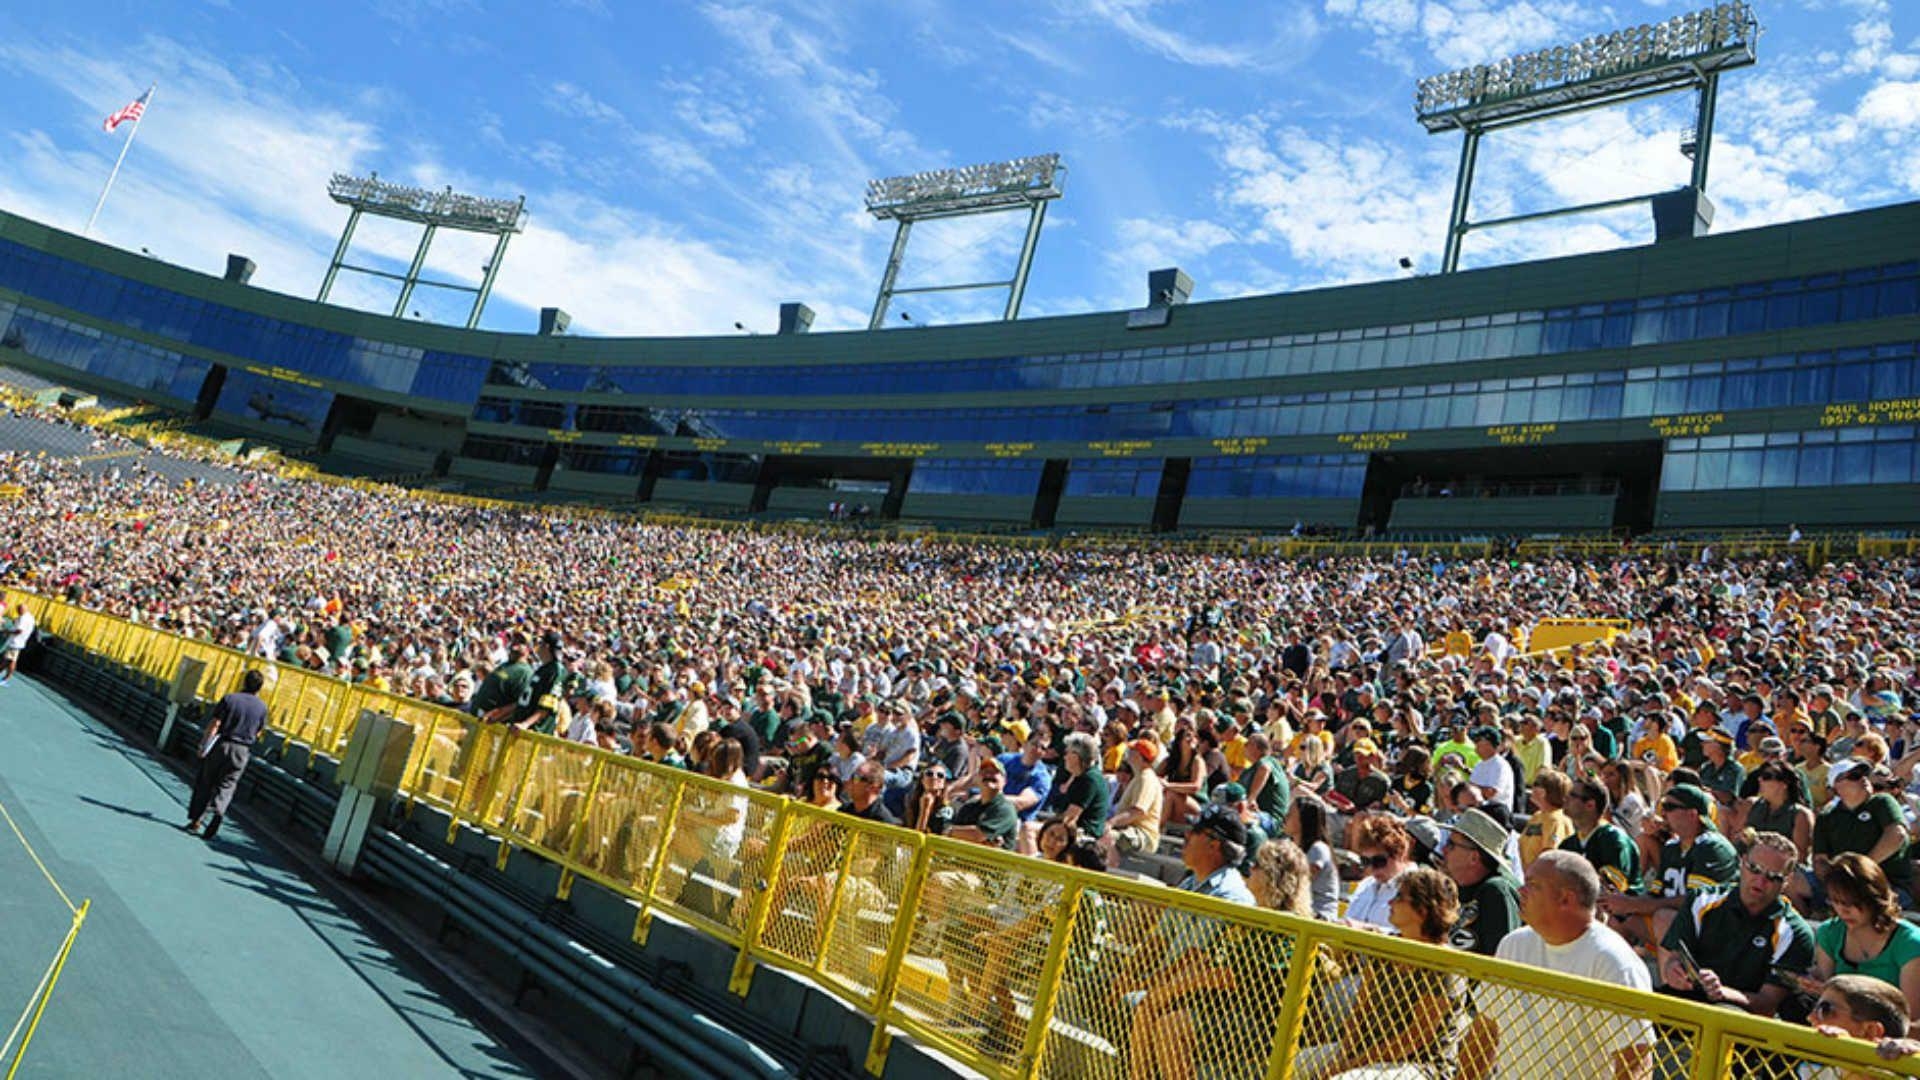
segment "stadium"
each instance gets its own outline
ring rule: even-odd
[[[1422,80],[1415,117],[1464,141],[1441,269],[1369,283],[1203,302],[1179,267],[1147,267],[1141,307],[1020,319],[1021,298],[1063,163],[1053,155],[874,181],[866,209],[897,231],[868,330],[816,332],[804,297],[781,304],[778,334],[676,337],[575,336],[557,306],[521,334],[476,328],[526,205],[337,175],[328,194],[351,215],[315,301],[254,287],[244,252],[212,277],[0,210],[0,740],[0,981],[0,1016],[23,1004],[0,1060],[23,1075],[612,1077],[1611,1080],[1920,1076],[1920,523],[1920,201],[1713,234],[1705,180],[1718,78],[1753,62],[1757,24],[1744,3]],[[1694,95],[1691,185],[1489,222],[1467,215],[1482,134],[1674,91]],[[999,321],[888,329],[897,282],[913,222],[1013,210],[1029,215],[1020,259],[1007,290]],[[1644,246],[1461,270],[1469,232],[1645,203],[1655,228]],[[403,318],[438,228],[495,238],[465,327]],[[404,276],[347,261],[363,214],[424,228]],[[392,316],[327,302],[341,270],[397,280]]]

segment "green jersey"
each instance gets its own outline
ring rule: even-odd
[[[1904,815],[1893,796],[1883,793],[1874,795],[1861,805],[1851,809],[1837,802],[1816,820],[1812,844],[1813,854],[1831,856],[1852,852],[1866,855],[1877,845],[1889,825],[1905,825]],[[1880,864],[1890,883],[1901,888],[1906,887],[1912,876],[1905,842]]]
[[[556,719],[564,697],[567,670],[557,659],[544,663],[533,672],[528,695],[515,717],[516,722],[524,721],[538,711],[544,711],[544,715],[531,729],[538,733],[552,735],[556,730]]]
[[[483,716],[506,705],[523,706],[529,701],[534,670],[524,662],[512,662],[493,669],[482,682],[474,694],[473,702],[476,713]]]
[[[1678,838],[1669,840],[1662,846],[1657,880],[1649,883],[1650,890],[1662,897],[1681,896],[1699,889],[1734,883],[1738,877],[1737,856],[1733,845],[1718,832],[1709,830],[1698,837],[1691,846],[1683,849]]]
[[[1805,972],[1814,958],[1814,938],[1811,929],[1783,898],[1777,898],[1763,912],[1751,913],[1740,900],[1738,884],[1699,890],[1691,895],[1687,906],[1673,922],[1662,944],[1671,951],[1683,944],[1703,969],[1712,970],[1723,984],[1750,994],[1761,990],[1775,967]]]
[[[1560,850],[1575,852],[1585,857],[1600,875],[1603,885],[1616,892],[1638,891],[1643,886],[1638,848],[1622,829],[1609,822],[1603,822],[1585,837],[1575,834],[1561,842]]]

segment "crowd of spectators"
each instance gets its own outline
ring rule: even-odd
[[[1907,920],[1920,748],[1920,563],[1896,559],[1809,566],[1795,559],[1325,558],[1199,554],[1168,549],[1031,550],[915,538],[782,534],[452,506],[386,492],[249,474],[232,483],[175,483],[138,463],[92,472],[47,456],[0,453],[0,484],[18,485],[0,534],[0,579],[147,624],[465,710],[479,717],[780,791],[868,818],[1084,866],[1148,872],[1178,849],[1185,889],[1616,981],[1895,1042],[1920,1009],[1920,932]],[[1441,977],[1394,1006],[1418,1025],[1356,1024],[1301,1066],[1323,1077],[1409,1063],[1442,1076],[1476,1053],[1516,1053],[1494,1003],[1468,1017],[1456,987]],[[1133,995],[1135,1075],[1185,1075],[1194,1011],[1219,992],[1200,945],[1172,935],[1164,965],[1114,992]],[[1546,655],[1525,652],[1526,628],[1548,615],[1629,621],[1614,639]],[[1638,1029],[1594,1045],[1634,1071]],[[713,825],[737,847],[740,821]]]

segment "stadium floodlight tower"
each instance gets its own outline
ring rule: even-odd
[[[1048,203],[1060,196],[1066,170],[1057,152],[1000,162],[946,169],[870,181],[866,193],[866,208],[876,219],[896,221],[896,232],[870,322],[870,329],[881,329],[893,296],[915,293],[1005,288],[1009,292],[1002,320],[1017,319]],[[1026,208],[1029,219],[1014,275],[1010,280],[904,288],[895,288],[912,225],[917,221],[1011,211]]]
[[[1464,137],[1441,272],[1456,272],[1467,232],[1560,216],[1597,212],[1665,198],[1668,193],[1641,195],[1476,222],[1467,219],[1480,136],[1491,131],[1682,90],[1695,90],[1698,96],[1695,128],[1682,138],[1681,151],[1692,159],[1691,187],[1680,189],[1706,221],[1712,213],[1704,198],[1719,76],[1722,72],[1754,64],[1759,27],[1747,0],[1735,0],[1651,25],[1643,25],[1420,80],[1416,90],[1416,118],[1431,134],[1459,130]]]
[[[525,230],[525,196],[510,200],[456,194],[450,187],[439,191],[390,183],[379,179],[376,172],[364,178],[335,173],[327,188],[332,200],[350,208],[350,214],[316,299],[325,302],[341,269],[402,282],[392,315],[403,317],[417,285],[475,294],[475,298],[465,326],[470,330],[478,324],[502,264],[510,236]],[[399,275],[368,267],[349,265],[344,261],[362,213],[423,225],[424,230],[407,273]],[[497,238],[492,255],[484,269],[481,283],[477,288],[451,282],[423,280],[420,276],[432,241],[440,228],[493,235]]]

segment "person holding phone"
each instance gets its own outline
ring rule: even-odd
[[[1775,833],[1759,834],[1741,860],[1737,884],[1693,891],[1660,944],[1660,992],[1699,1001],[1735,1006],[1764,1017],[1774,1015],[1791,988],[1773,977],[1774,969],[1804,970],[1813,960],[1813,932],[1781,895],[1799,858],[1792,841]]]

